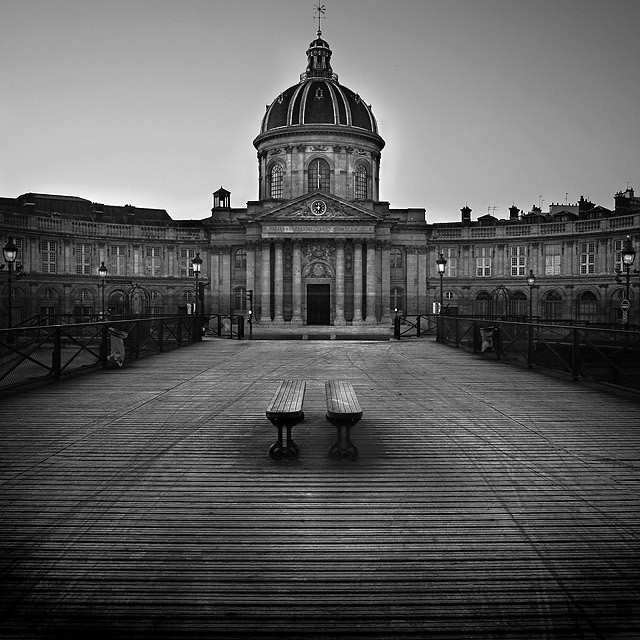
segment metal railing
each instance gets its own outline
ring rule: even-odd
[[[66,375],[101,366],[108,366],[115,347],[114,342],[121,336],[124,362],[187,345],[202,340],[201,327],[195,316],[174,316],[129,320],[33,326],[0,330],[0,393],[34,382],[56,380]]]
[[[220,337],[225,337],[231,339],[237,339],[241,340],[245,338],[245,319],[243,315],[216,314],[212,314],[205,319],[208,327],[208,334]]]
[[[569,374],[575,380],[581,379],[609,384],[629,390],[640,391],[640,331],[616,330],[585,326],[573,326],[476,319],[442,315],[437,318],[437,341],[478,352],[502,360]]]

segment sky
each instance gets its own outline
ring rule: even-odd
[[[380,198],[395,208],[425,207],[428,222],[459,221],[461,206],[471,206],[473,219],[489,213],[505,219],[513,203],[525,212],[536,206],[577,201],[582,196],[611,209],[616,191],[640,187],[640,0],[324,0],[323,36],[333,49],[332,65],[341,82],[371,104],[386,145],[381,158]],[[0,196],[13,197],[29,192],[76,196],[107,204],[166,209],[174,219],[203,219],[210,215],[213,192],[222,186],[230,191],[233,208],[258,198],[258,168],[254,141],[267,105],[298,80],[306,65],[306,50],[318,27],[312,0],[0,0]]]

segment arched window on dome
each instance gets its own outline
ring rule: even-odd
[[[367,169],[364,165],[360,165],[356,168],[355,181],[355,200],[366,200],[368,197],[368,176]]]
[[[272,199],[281,199],[283,190],[283,168],[281,164],[277,163],[271,167],[269,178],[269,197]]]
[[[322,159],[318,158],[311,161],[308,168],[308,191],[311,192],[317,191],[330,192],[330,168],[328,163]]]

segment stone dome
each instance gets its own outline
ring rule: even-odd
[[[378,135],[377,123],[370,106],[365,103],[358,94],[338,82],[338,76],[333,73],[330,62],[332,53],[328,43],[322,39],[320,30],[315,40],[311,42],[307,51],[308,64],[305,72],[301,75],[299,83],[290,87],[280,94],[267,108],[261,126],[261,134],[285,127],[293,127],[301,125],[333,125],[341,127],[352,127]]]

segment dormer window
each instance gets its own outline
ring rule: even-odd
[[[323,91],[321,88],[317,88],[315,94],[315,98],[318,99],[322,99],[324,98]]]

